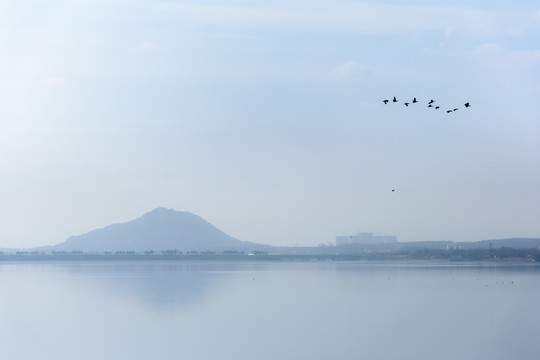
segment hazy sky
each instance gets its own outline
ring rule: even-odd
[[[295,0],[285,1],[233,0],[163,1],[21,0],[0,2],[0,248],[47,245],[114,223],[129,221],[159,206],[195,213],[235,238],[274,245],[314,245],[333,242],[336,235],[361,231],[398,236],[399,241],[432,240],[464,241],[519,236],[540,237],[540,5],[538,1],[389,1]],[[442,109],[427,109],[427,100],[435,99]],[[421,102],[407,108],[402,102],[417,97]],[[384,105],[381,100],[397,96],[399,103]],[[458,107],[458,112],[447,114],[443,109]]]

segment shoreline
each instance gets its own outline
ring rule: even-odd
[[[523,257],[491,257],[451,256],[447,257],[441,256],[419,256],[399,254],[386,254],[375,253],[371,254],[275,254],[253,255],[194,254],[168,255],[124,254],[62,254],[58,255],[44,254],[0,254],[0,263],[13,262],[81,262],[96,261],[111,262],[115,261],[138,262],[152,261],[159,262],[165,261],[184,262],[211,262],[215,261],[222,262],[348,262],[352,261],[373,262],[413,262],[424,263],[428,262],[435,263],[466,263],[519,264],[540,265],[540,261],[533,256]]]

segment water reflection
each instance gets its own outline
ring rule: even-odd
[[[536,337],[540,330],[540,313],[537,309],[537,300],[540,296],[539,267],[477,265],[473,264],[384,263],[307,263],[123,262],[49,263],[50,264],[0,264],[0,336],[3,356],[7,359],[179,359],[330,359],[483,359],[532,358],[536,351]]]
[[[122,262],[116,263],[102,262],[82,263],[58,264],[52,265],[54,271],[67,275],[73,281],[95,287],[99,291],[105,292],[110,296],[124,296],[141,301],[155,308],[169,308],[203,303],[207,297],[212,297],[214,293],[226,286],[228,280],[238,277],[250,278],[253,272],[266,270],[269,264],[244,263],[186,262]]]

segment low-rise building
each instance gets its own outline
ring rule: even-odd
[[[378,244],[393,243],[397,242],[397,236],[379,235],[375,235],[369,232],[360,232],[353,235],[348,235],[336,236],[336,246],[344,245],[357,244]]]

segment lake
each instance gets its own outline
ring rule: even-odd
[[[0,349],[3,359],[235,359],[430,359],[531,359],[540,357],[540,267],[527,264],[492,263],[366,262],[244,262],[125,261],[88,262],[0,262]]]

